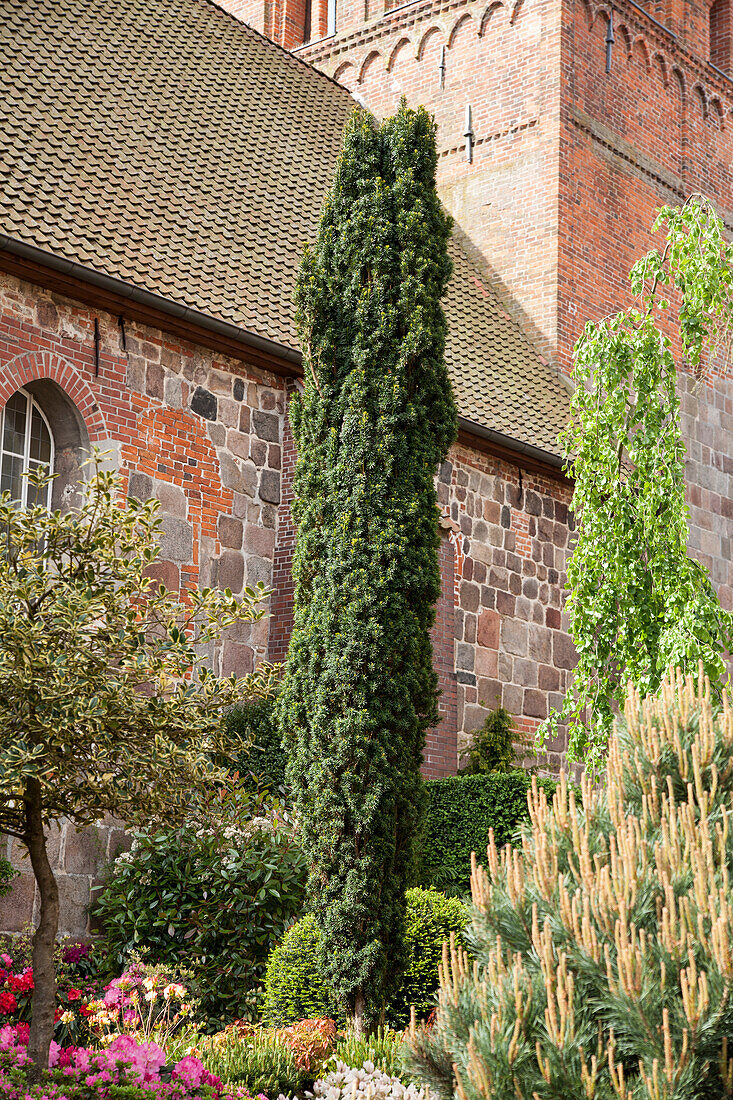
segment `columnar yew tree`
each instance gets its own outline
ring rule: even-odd
[[[359,1026],[377,1016],[400,969],[406,888],[422,801],[420,769],[425,730],[436,721],[437,685],[429,633],[440,588],[435,473],[456,433],[455,407],[443,359],[446,325],[440,301],[452,268],[446,250],[451,226],[436,197],[434,124],[427,112],[403,107],[379,127],[368,113],[358,110],[348,126],[336,177],[325,204],[315,245],[304,254],[297,287],[298,316],[305,363],[305,386],[289,410],[297,449],[293,510],[299,536],[294,562],[295,618],[279,713],[291,750],[289,776],[311,858],[310,897],[322,935],[324,971],[335,992]]]
[[[602,761],[614,712],[620,707],[628,680],[644,693],[656,691],[666,670],[673,665],[696,674],[699,661],[713,684],[719,684],[725,673],[723,654],[733,641],[733,616],[722,609],[705,568],[688,554],[688,515],[685,500],[685,449],[681,434],[678,368],[703,376],[714,354],[727,354],[733,311],[733,246],[725,242],[722,223],[708,202],[695,196],[681,209],[663,208],[654,228],[666,227],[666,243],[662,252],[655,250],[636,263],[631,273],[631,288],[637,299],[634,307],[586,328],[575,350],[575,389],[571,422],[562,439],[567,466],[575,478],[573,509],[577,522],[577,540],[568,566],[569,626],[579,657],[574,686],[557,718],[570,720],[570,751],[593,766]]]
[[[223,776],[210,763],[223,707],[269,684],[266,668],[241,680],[215,677],[202,663],[206,646],[237,618],[256,619],[264,613],[256,604],[266,592],[249,590],[240,602],[227,591],[193,590],[180,597],[151,582],[148,571],[158,555],[159,523],[157,502],[121,501],[119,477],[98,465],[82,488],[80,506],[62,514],[38,506],[19,511],[6,492],[0,498],[0,830],[26,845],[40,896],[40,919],[33,944],[34,987],[29,1051],[37,1069],[46,1067],[54,1025],[55,985],[53,950],[59,916],[59,893],[48,855],[48,827],[63,817],[81,828],[112,812],[130,824],[181,820],[197,787]],[[32,481],[42,485],[44,477],[32,474]]]

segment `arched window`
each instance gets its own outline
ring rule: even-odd
[[[51,483],[41,490],[37,490],[22,473],[43,468],[52,472],[54,463],[54,440],[47,418],[30,392],[21,389],[11,396],[0,415],[0,491],[9,490],[21,508],[41,503],[49,508],[51,501]]]

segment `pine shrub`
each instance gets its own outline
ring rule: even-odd
[[[405,929],[407,962],[401,982],[386,1008],[387,1021],[393,1026],[404,1027],[409,1019],[412,1006],[420,1017],[426,1016],[435,1007],[438,973],[444,941],[453,933],[461,937],[468,920],[468,910],[460,900],[446,897],[433,889],[414,888],[407,891]],[[282,1026],[304,1017],[338,1016],[338,1008],[320,960],[321,934],[312,915],[306,915],[287,932],[281,943],[271,953],[266,972],[263,1017],[268,1026]]]
[[[475,961],[454,945],[442,963],[440,1004],[432,1030],[413,1028],[410,1040],[412,1066],[447,1100],[456,1090],[461,1100],[551,1100],[715,1100],[733,1096],[733,911],[730,882],[733,865],[733,713],[729,696],[714,706],[707,681],[699,688],[678,673],[664,683],[658,696],[642,700],[631,690],[624,716],[610,744],[605,782],[594,786],[584,778],[582,810],[563,780],[549,808],[545,793],[533,783],[530,823],[520,845],[499,850],[490,841],[487,870],[475,865],[471,885],[476,909],[469,936]]]
[[[403,107],[380,125],[366,111],[357,111],[347,128],[333,186],[325,200],[316,242],[304,254],[296,290],[297,316],[304,357],[304,391],[291,402],[290,415],[297,450],[293,510],[298,536],[293,565],[296,612],[278,710],[289,759],[288,776],[311,865],[308,899],[322,935],[322,962],[328,983],[350,1017],[375,1021],[398,982],[406,958],[403,939],[405,891],[413,872],[423,797],[420,770],[426,730],[437,722],[437,686],[430,635],[440,589],[438,513],[434,476],[456,434],[456,411],[443,354],[447,327],[440,301],[452,269],[446,249],[451,227],[436,195],[435,125],[426,111]]]

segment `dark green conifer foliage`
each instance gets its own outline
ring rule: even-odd
[[[335,180],[324,206],[316,243],[305,252],[297,286],[298,321],[305,362],[305,389],[291,404],[290,414],[297,450],[293,512],[298,531],[294,568],[296,617],[278,712],[290,752],[289,777],[311,859],[310,898],[322,934],[324,973],[347,1012],[360,1024],[375,1019],[401,973],[405,900],[422,804],[420,767],[426,729],[437,721],[437,686],[429,634],[440,589],[435,471],[456,435],[456,411],[443,357],[446,324],[440,302],[452,268],[446,249],[451,227],[435,193],[435,126],[425,110],[412,111],[403,106],[379,127],[366,111],[357,111],[348,126]]]

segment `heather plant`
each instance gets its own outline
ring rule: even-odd
[[[254,1095],[262,1093],[269,1097],[293,1094],[301,1090],[307,1075],[298,1064],[296,1052],[273,1032],[255,1027],[241,1028],[236,1024],[229,1027],[222,1032],[203,1040],[198,1048],[203,1062],[208,1071],[233,1086],[242,1086]]]
[[[337,1041],[332,1061],[350,1067],[363,1067],[368,1063],[378,1070],[390,1077],[399,1076],[401,1067],[401,1051],[403,1043],[403,1033],[381,1024],[369,1035],[361,1036],[350,1030],[342,1034]]]
[[[676,672],[661,685],[658,695],[643,698],[631,687],[621,720],[610,743],[605,782],[595,786],[584,777],[581,808],[563,778],[551,806],[535,781],[530,799],[531,826],[524,829],[521,844],[498,851],[491,838],[486,869],[474,863],[472,882],[474,917],[469,936],[473,959],[454,944],[443,956],[439,1007],[433,1029],[413,1028],[409,1042],[412,1066],[447,1100],[455,1094],[462,1100],[551,1100],[716,1100],[733,1096],[733,902],[730,886],[733,863],[733,710],[728,692],[718,701],[700,670],[697,681]]]
[[[413,873],[422,802],[421,762],[426,730],[437,721],[437,680],[433,667],[430,633],[440,589],[438,516],[434,475],[456,434],[456,410],[443,357],[447,325],[440,302],[452,268],[446,249],[451,226],[436,193],[435,124],[424,109],[413,111],[404,106],[380,125],[365,111],[356,111],[347,128],[333,184],[325,200],[316,241],[304,254],[296,288],[297,318],[304,357],[304,389],[291,403],[290,416],[297,450],[293,510],[298,535],[294,561],[294,624],[278,709],[288,757],[288,776],[310,860],[309,902],[322,934],[321,962],[340,1005],[359,1027],[377,1020],[404,967],[405,890]]]

